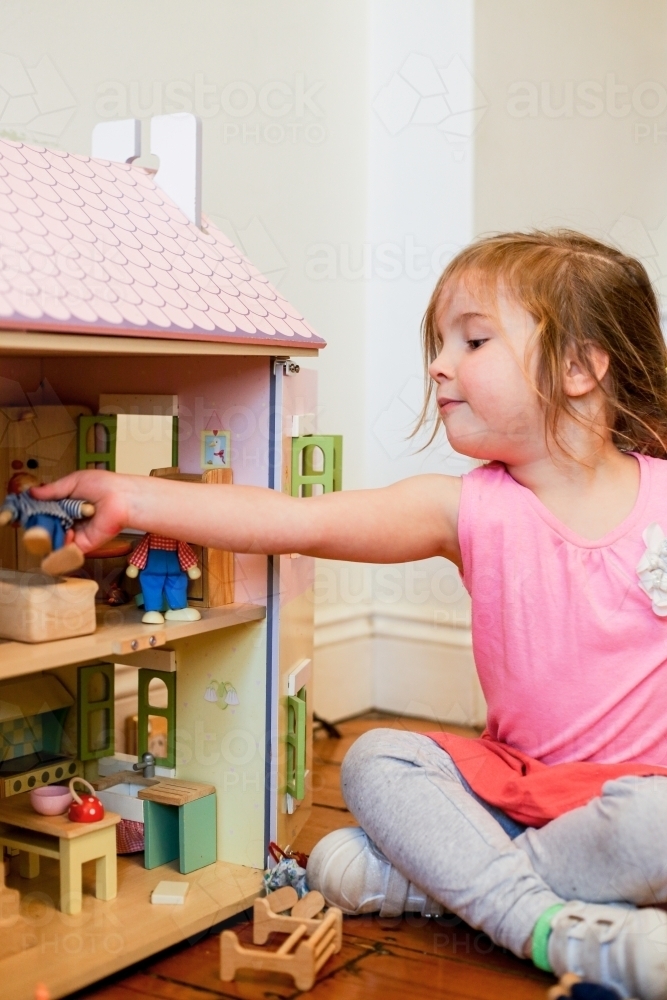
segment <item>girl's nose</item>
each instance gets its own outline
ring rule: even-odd
[[[452,358],[447,353],[444,347],[435,359],[431,363],[428,370],[431,378],[437,382],[453,380],[455,374],[455,370]]]

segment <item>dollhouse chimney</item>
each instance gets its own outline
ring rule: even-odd
[[[141,124],[139,119],[126,119],[115,121],[100,122],[93,128],[91,153],[92,157],[118,162],[130,163],[140,156],[141,140]]]
[[[159,167],[154,179],[156,184],[170,197],[192,223],[201,226],[201,176],[202,172],[201,139],[201,119],[187,112],[157,116],[151,118],[150,141],[150,151],[160,159]],[[141,155],[141,124],[138,118],[98,123],[93,129],[91,156],[129,164]]]
[[[159,157],[160,165],[154,181],[178,206],[190,221],[197,226],[201,226],[201,188],[202,162],[201,119],[189,113],[178,113],[152,117],[150,137],[152,153]]]

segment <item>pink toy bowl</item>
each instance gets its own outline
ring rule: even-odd
[[[67,786],[49,785],[35,789],[30,792],[30,801],[33,808],[39,814],[50,816],[59,815],[66,812],[73,800],[72,794]]]

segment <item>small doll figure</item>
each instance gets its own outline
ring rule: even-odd
[[[0,526],[15,524],[24,529],[23,544],[26,550],[33,555],[42,557],[41,570],[50,575],[56,576],[79,569],[84,564],[84,556],[80,548],[73,542],[67,543],[67,535],[76,520],[95,515],[94,505],[82,500],[43,501],[34,499],[28,492],[30,487],[38,484],[38,479],[27,473],[19,473],[11,478],[8,485],[9,491],[0,509]]]
[[[198,610],[187,606],[187,588],[189,579],[198,579],[201,575],[194,552],[187,543],[150,533],[145,535],[128,560],[126,575],[132,579],[138,576],[142,591],[145,611],[142,621],[148,624],[160,624],[165,620],[196,621],[202,617]],[[163,613],[165,606],[169,609]]]

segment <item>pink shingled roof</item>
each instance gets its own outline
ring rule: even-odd
[[[198,229],[154,183],[154,173],[143,168],[0,139],[0,329],[13,329],[220,341],[320,348],[324,343],[301,316],[220,230],[203,218],[203,229]]]

